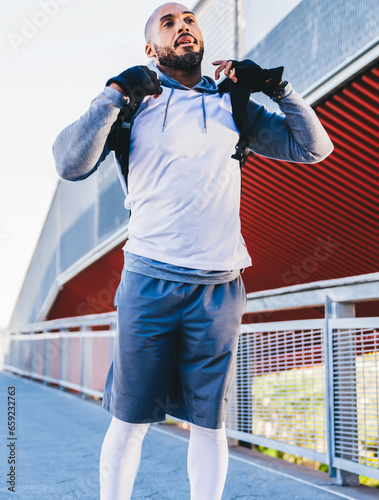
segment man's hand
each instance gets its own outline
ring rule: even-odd
[[[235,68],[232,67],[234,61],[230,60],[219,60],[212,62],[213,65],[217,65],[219,66],[215,71],[215,78],[217,81],[220,77],[220,73],[224,70],[224,73],[226,77],[230,78],[233,82],[233,83],[237,83],[237,79],[235,73]]]
[[[247,59],[243,61],[229,60],[221,60],[215,61],[211,64],[218,66],[215,71],[215,76],[216,80],[220,78],[220,74],[224,69],[224,74],[235,83],[237,83],[245,87],[250,89],[251,92],[259,92],[261,91],[270,97],[272,97],[276,89],[281,82],[284,67],[281,67],[269,69],[263,69],[251,60]]]
[[[139,105],[146,96],[150,95],[156,98],[160,96],[162,92],[161,83],[158,79],[157,74],[149,69],[147,66],[134,66],[107,81],[106,86],[111,86],[121,92],[130,99],[130,107],[134,107],[135,105]]]

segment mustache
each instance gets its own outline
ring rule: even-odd
[[[174,46],[177,47],[179,44],[181,39],[186,37],[190,37],[193,38],[194,42],[194,43],[198,44],[198,42],[196,38],[193,35],[189,34],[183,34],[178,37],[178,38],[175,42]]]

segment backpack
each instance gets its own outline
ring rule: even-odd
[[[250,126],[247,111],[249,99],[251,91],[246,88],[233,84],[231,80],[226,77],[218,86],[220,94],[229,92],[231,97],[232,113],[236,126],[240,134],[239,139],[236,145],[236,151],[231,157],[239,161],[241,169],[244,166],[248,152],[248,147],[250,131]],[[112,126],[110,133],[107,140],[107,146],[110,151],[114,150],[127,186],[127,181],[129,166],[129,154],[132,120],[138,108],[138,106],[131,110],[126,105],[120,112],[116,121]]]

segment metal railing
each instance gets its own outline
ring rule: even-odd
[[[341,485],[351,473],[379,479],[378,459],[379,451],[379,317],[354,318],[354,304],[361,301],[379,299],[379,272],[375,274],[308,284],[249,294],[246,312],[256,314],[260,323],[242,324],[237,359],[237,367],[229,403],[226,423],[228,436],[328,464],[331,476]],[[4,368],[10,371],[79,391],[84,395],[102,397],[105,379],[112,357],[116,332],[116,312],[38,323],[8,334]],[[267,322],[273,311],[321,305],[325,305],[325,317],[321,319]]]
[[[7,335],[4,345],[5,352],[4,361],[4,368],[13,372],[70,389],[78,391],[82,394],[102,398],[105,378],[111,362],[116,334],[116,312],[91,315],[36,323],[23,329],[19,333]]]

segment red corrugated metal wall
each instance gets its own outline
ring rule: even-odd
[[[379,271],[379,170],[378,166],[379,122],[378,110],[379,82],[379,67],[375,66],[317,106],[315,110],[334,143],[335,149],[326,160],[318,164],[310,165],[276,161],[252,155],[243,171],[241,210],[242,233],[254,262],[253,266],[245,270],[243,277],[248,292],[274,288],[295,284],[368,273]]]
[[[65,317],[72,317],[114,311],[115,309],[113,304],[114,296],[116,290],[119,282],[123,265],[123,258],[122,243],[98,260],[79,273],[62,287],[46,319],[50,320]]]
[[[243,276],[247,292],[281,287],[293,284],[357,275],[379,271],[379,175],[378,160],[379,118],[378,113],[379,69],[378,64],[366,71],[317,106],[315,110],[334,143],[335,150],[326,160],[318,164],[310,165],[276,161],[256,156],[250,157],[243,171],[241,209],[242,232],[253,261],[253,266],[245,270]],[[75,277],[63,288],[49,314],[48,319],[109,311],[113,309],[113,293],[122,268],[122,250],[118,247]],[[309,316],[321,316],[323,311],[319,309],[305,314]],[[270,320],[283,318],[271,314]]]

